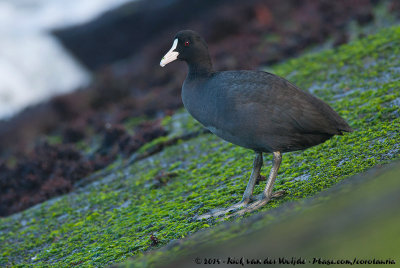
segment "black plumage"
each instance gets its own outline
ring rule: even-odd
[[[184,105],[192,116],[218,136],[230,142],[256,151],[267,152],[279,151],[284,152],[300,150],[316,145],[344,131],[352,131],[347,124],[335,111],[322,101],[298,88],[284,79],[269,73],[258,71],[228,71],[211,73],[205,77],[187,76],[182,89],[182,97]]]
[[[213,72],[206,42],[195,32],[188,30],[180,32],[176,35],[173,48],[166,55],[161,62],[162,66],[176,59],[187,61],[189,71],[182,88],[182,99],[185,107],[191,115],[212,132],[223,139],[240,146],[254,150],[256,154],[252,177],[259,176],[260,161],[262,165],[262,152],[274,153],[274,166],[277,172],[280,163],[281,153],[305,149],[323,142],[335,135],[341,135],[345,132],[352,132],[351,127],[327,104],[313,95],[301,90],[293,84],[283,78],[267,72],[259,71],[235,71]],[[249,203],[256,178],[251,178],[242,201],[241,206]],[[273,184],[276,176],[271,170],[269,188],[265,190],[263,199],[268,201],[271,197]]]

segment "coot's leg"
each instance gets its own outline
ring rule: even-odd
[[[251,212],[256,210],[268,203],[271,198],[279,196],[283,194],[283,191],[272,194],[272,191],[273,187],[282,159],[281,153],[278,151],[273,153],[274,157],[273,158],[273,165],[271,169],[266,187],[262,195],[260,200],[255,202],[244,208],[236,212],[235,215],[242,215],[247,212]],[[232,216],[227,216],[230,217]]]
[[[264,198],[269,200],[272,196],[272,192],[273,188],[277,175],[282,159],[282,156],[280,152],[278,151],[273,153],[273,165],[270,172],[266,187],[263,193]]]
[[[206,219],[212,217],[218,217],[225,214],[238,209],[245,207],[250,203],[251,199],[251,197],[253,193],[257,178],[260,176],[260,172],[263,162],[263,157],[261,152],[256,152],[255,158],[253,164],[253,169],[248,183],[242,199],[240,202],[233,205],[225,209],[215,209],[206,214],[197,217],[197,219]]]
[[[257,178],[260,176],[260,172],[263,162],[263,157],[261,152],[256,152],[256,155],[253,164],[253,169],[249,180],[245,191],[242,198],[241,203],[246,204],[248,204],[251,200],[250,201],[251,196],[253,193]]]
[[[233,211],[239,209],[241,209],[224,217],[227,218],[237,215],[242,215],[247,212],[251,212],[256,210],[268,203],[271,198],[278,197],[282,195],[284,191],[280,191],[275,193],[272,193],[273,186],[277,176],[278,170],[280,166],[282,159],[282,154],[278,151],[273,153],[273,165],[271,169],[266,187],[262,195],[261,194],[261,199],[253,203],[249,204],[254,188],[256,181],[260,173],[261,166],[263,161],[262,158],[262,153],[256,153],[256,157],[253,164],[253,170],[249,180],[248,184],[244,193],[242,201],[226,209],[218,209],[204,215],[197,217],[197,219],[206,219],[212,217],[218,217],[225,214]]]

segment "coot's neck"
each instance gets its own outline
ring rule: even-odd
[[[211,60],[209,56],[205,57],[200,60],[193,61],[187,62],[189,68],[188,77],[189,78],[191,79],[201,77],[206,77],[210,75],[213,71]]]

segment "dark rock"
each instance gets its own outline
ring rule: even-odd
[[[167,27],[175,27],[184,25],[190,20],[200,17],[204,10],[210,9],[217,4],[227,3],[227,0],[221,1],[206,0],[198,1],[168,0],[169,1],[148,0],[128,3],[112,11],[109,11],[93,21],[85,24],[64,29],[55,30],[54,35],[60,39],[64,46],[73,52],[82,63],[90,69],[95,70],[102,66],[131,56],[139,51],[156,37],[160,35]]]

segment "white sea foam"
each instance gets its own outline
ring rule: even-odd
[[[86,84],[90,81],[90,74],[71,57],[60,44],[49,32],[52,29],[84,22],[89,20],[109,9],[117,6],[130,0],[4,0],[0,0],[0,118],[9,117],[27,106],[44,100],[52,96],[75,89]]]

